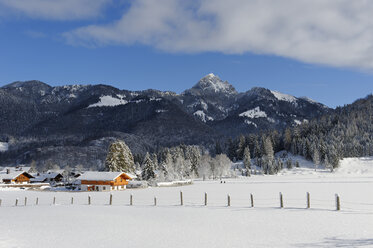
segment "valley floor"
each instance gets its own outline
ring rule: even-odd
[[[219,181],[195,181],[193,185],[181,187],[172,187],[129,190],[113,193],[113,205],[109,206],[109,193],[96,192],[86,193],[22,191],[20,190],[0,191],[2,202],[0,209],[0,247],[33,247],[37,248],[50,247],[206,247],[373,247],[373,174],[356,174],[318,172],[308,169],[299,174],[285,171],[282,175],[268,176],[253,176],[249,178],[225,179],[226,184]],[[339,193],[341,200],[341,211],[335,211],[335,193]],[[311,209],[306,209],[306,191],[311,193]],[[284,209],[279,208],[279,192],[283,192],[284,202]],[[179,191],[183,190],[184,206],[180,206]],[[250,207],[250,193],[253,193],[255,208]],[[204,192],[208,192],[208,206],[204,206]],[[227,194],[231,195],[231,206],[227,208]],[[129,206],[130,194],[133,194],[133,206]],[[18,206],[14,206],[16,197],[20,199]],[[88,195],[91,195],[91,205],[88,205]],[[155,195],[157,199],[157,206],[153,206]],[[29,200],[24,207],[24,196]],[[37,196],[40,204],[35,206]],[[51,204],[56,196],[56,205]],[[72,206],[71,197],[75,198]]]

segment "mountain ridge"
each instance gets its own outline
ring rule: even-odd
[[[0,141],[9,142],[9,151],[1,153],[3,163],[28,163],[32,160],[47,161],[54,158],[65,149],[70,152],[72,147],[78,147],[82,157],[88,157],[82,163],[86,164],[102,162],[109,140],[116,138],[124,139],[135,153],[142,153],[148,150],[155,150],[161,147],[182,144],[193,144],[211,147],[216,141],[244,134],[254,133],[274,129],[281,130],[289,126],[296,126],[331,110],[324,105],[263,88],[255,87],[245,92],[237,92],[232,85],[213,74],[208,74],[191,87],[180,94],[170,91],[162,91],[151,89],[140,91],[122,90],[109,85],[79,85],[51,86],[39,81],[16,82],[0,88],[0,113],[3,118],[0,121]],[[44,147],[48,152],[37,152]],[[66,163],[76,160],[66,158]],[[97,159],[95,153],[102,154]]]

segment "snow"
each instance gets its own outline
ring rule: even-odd
[[[76,179],[80,180],[84,180],[99,181],[109,181],[113,180],[123,174],[123,172],[93,172],[90,171],[86,172]],[[129,177],[134,178],[129,175],[129,174],[126,173]]]
[[[161,113],[168,112],[168,110],[162,109],[158,109],[154,111],[156,111],[156,113]]]
[[[267,117],[267,120],[271,123],[275,123],[276,122],[273,118]]]
[[[256,127],[254,128],[257,128],[257,124],[254,123],[254,122],[247,120],[245,120],[245,123],[248,125],[252,125]]]
[[[238,115],[241,117],[247,117],[252,119],[255,118],[266,118],[267,116],[267,114],[263,111],[260,110],[260,107],[256,107],[256,108],[246,111]]]
[[[295,124],[297,125],[301,125],[302,123],[302,122],[298,120],[294,120]]]
[[[3,172],[0,173],[0,180],[10,180],[14,179],[20,175],[24,173],[24,171],[10,171],[9,173]]]
[[[203,122],[211,121],[215,120],[211,117],[206,115],[202,110],[199,110],[195,112],[192,114],[200,118]]]
[[[302,97],[300,97],[300,98],[309,102],[313,104],[317,104],[318,102],[308,97],[304,96]]]
[[[0,142],[0,152],[4,152],[8,150],[9,148],[9,147],[8,143],[4,142]]]
[[[373,247],[373,197],[373,157],[357,158],[347,158],[341,161],[340,168],[333,174],[322,168],[315,172],[313,163],[299,156],[287,154],[287,158],[300,162],[300,168],[287,169],[277,175],[255,175],[230,179],[204,181],[196,179],[192,185],[180,187],[151,187],[144,189],[131,189],[113,192],[113,206],[109,205],[110,193],[100,192],[63,192],[37,191],[6,188],[0,188],[0,198],[2,202],[0,209],[0,247],[35,247],[39,248],[92,247],[134,247],[295,247]],[[341,211],[335,211],[335,193],[340,195]],[[311,208],[306,210],[306,192],[310,192]],[[284,209],[279,208],[279,191],[283,193]],[[183,191],[184,205],[180,207],[179,192]],[[250,208],[250,194],[253,194],[255,207]],[[208,205],[204,206],[204,193],[208,193]],[[231,206],[227,208],[227,193],[231,198]],[[128,205],[131,193],[133,197],[133,206]],[[285,157],[286,152],[279,152],[276,157]],[[91,205],[88,205],[88,195],[91,195]],[[15,208],[14,204],[17,197],[19,205]],[[36,196],[39,200],[39,206],[35,205]],[[29,199],[24,207],[24,197]],[[51,204],[56,196],[56,205]],[[74,196],[74,205],[69,204]],[[154,207],[154,197],[158,199]]]
[[[373,157],[365,157],[361,158],[344,158],[344,159],[340,161],[340,165],[338,169],[337,168],[336,173],[341,174],[358,174],[362,175],[369,174],[373,174]]]
[[[128,103],[128,101],[127,101],[122,98],[121,99],[115,98],[111,96],[101,96],[99,102],[98,102],[94,104],[89,105],[88,108],[95,107],[109,107],[113,106],[124,105]]]
[[[271,91],[271,92],[278,100],[282,101],[286,101],[292,103],[296,102],[298,100],[295,97],[287,94],[281,93],[277,91]]]
[[[191,185],[180,187],[161,187],[142,189],[131,189],[113,192],[113,205],[109,206],[109,193],[99,192],[47,192],[14,190],[0,191],[2,202],[0,214],[0,247],[35,247],[39,248],[50,247],[60,248],[71,247],[123,247],[165,247],[337,247],[371,247],[373,243],[371,238],[373,234],[373,197],[367,197],[373,195],[372,174],[356,177],[326,173],[320,173],[313,175],[295,175],[253,176],[249,178],[224,179],[225,183],[218,181],[196,181]],[[341,211],[335,211],[334,193],[339,193],[341,200]],[[311,193],[311,209],[306,209],[306,191]],[[279,192],[284,193],[284,209],[279,208]],[[179,192],[183,190],[184,206],[179,206]],[[250,207],[250,192],[254,195],[255,208]],[[227,193],[231,195],[231,207],[226,207]],[[208,206],[203,206],[205,192],[208,192]],[[133,195],[133,206],[129,206],[129,194]],[[91,196],[92,206],[87,205],[87,196]],[[14,207],[15,198],[19,198],[19,207]],[[29,197],[27,206],[23,206],[25,196]],[[35,198],[39,196],[39,205],[35,206]],[[154,197],[157,197],[157,206],[153,206]],[[70,198],[74,196],[74,205],[70,204]],[[56,196],[56,205],[51,204]]]
[[[207,75],[200,80],[197,85],[202,89],[217,93],[221,93],[230,94],[235,93],[235,90],[233,90],[231,85],[227,82],[223,82],[218,76],[213,74],[214,73],[211,73]]]

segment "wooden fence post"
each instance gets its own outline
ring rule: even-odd
[[[154,197],[154,206],[158,205],[157,204],[157,199],[158,198]]]
[[[204,205],[207,206],[208,196],[207,197],[207,192],[205,192]]]
[[[311,193],[307,192],[307,208],[309,209],[311,204],[310,201],[310,194]]]
[[[254,201],[253,194],[250,194],[251,206],[253,209],[254,205]]]
[[[184,192],[180,191],[180,205],[183,206],[183,193]]]
[[[133,204],[133,195],[131,193],[130,198],[130,206],[134,205]]]
[[[231,199],[229,193],[227,196],[227,206],[230,207],[231,205]]]
[[[71,205],[75,204],[74,203],[74,199],[75,198],[71,197]]]
[[[27,197],[25,197],[24,204],[25,207],[27,204]]]
[[[56,197],[54,197],[53,200],[53,205],[57,204],[56,203]]]
[[[38,205],[39,201],[39,198],[37,196],[35,204]]]
[[[338,194],[335,194],[336,202],[336,210],[339,211],[340,209],[340,198]]]
[[[92,196],[88,195],[88,205],[91,205],[91,197]]]
[[[15,205],[16,206],[18,206],[18,198],[16,198]]]
[[[281,192],[279,193],[280,201],[280,208],[283,208],[284,207],[283,200],[283,196]]]
[[[1,208],[2,200],[2,199],[0,199],[0,206]]]

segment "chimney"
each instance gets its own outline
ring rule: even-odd
[[[6,174],[10,174],[10,169],[7,168],[6,170]]]

